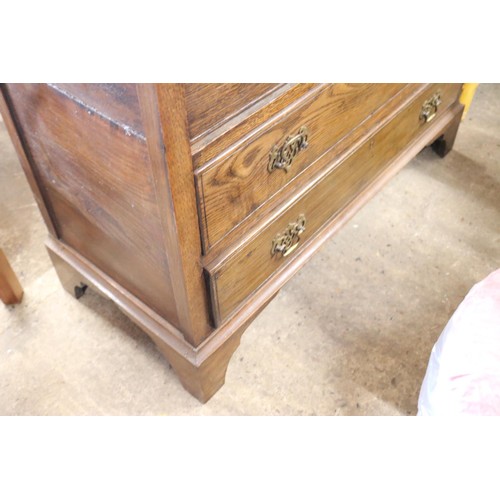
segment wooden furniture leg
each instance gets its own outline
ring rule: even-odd
[[[458,130],[461,121],[463,110],[462,113],[458,113],[449,124],[441,136],[436,139],[432,144],[433,149],[442,159],[452,150]]]
[[[84,279],[83,276],[52,252],[48,252],[62,286],[68,293],[78,299],[83,296],[88,287],[87,283],[84,283]]]
[[[233,332],[230,340],[220,345],[218,349],[213,352],[205,359],[201,360],[197,355],[195,363],[179,355],[160,339],[156,337],[152,337],[157,347],[170,364],[175,372],[184,388],[201,402],[205,403],[225,384],[225,377],[229,363],[233,355],[240,343],[241,336],[253,320],[253,318],[248,321],[234,333]]]
[[[0,248],[0,299],[7,305],[16,304],[21,302],[23,294],[23,290],[3,251]]]
[[[174,333],[166,322],[149,310],[145,310],[134,297],[87,261],[79,257],[59,242],[49,238],[47,245],[48,252],[62,285],[66,291],[79,298],[79,290],[85,291],[87,284],[99,294],[114,301],[121,311],[140,327],[152,340],[174,370],[184,388],[204,404],[224,385],[227,368],[232,356],[239,345],[241,336],[251,323],[278,293],[274,293],[242,322],[237,319],[230,320],[218,329],[218,333],[197,347],[190,345],[179,332]]]
[[[238,347],[242,335],[258,315],[274,298],[278,294],[274,294],[265,304],[256,311],[254,315],[238,328],[235,332],[231,332],[229,339],[221,344],[214,350],[210,349],[206,355],[202,346],[198,351],[194,362],[179,355],[158,337],[151,337],[159,349],[170,364],[180,380],[183,387],[201,402],[205,403],[224,385],[227,369],[232,356]]]

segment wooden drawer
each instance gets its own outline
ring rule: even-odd
[[[404,84],[330,84],[317,86],[291,110],[276,117],[264,125],[260,131],[245,140],[222,158],[197,170],[196,175],[197,194],[200,206],[200,220],[203,243],[205,253],[260,206],[272,197],[299,174],[307,169],[327,151],[400,91],[404,88]],[[271,154],[279,161],[279,153],[289,153],[295,148],[296,154],[287,169],[279,168],[270,171]]]
[[[295,251],[299,254],[310,238],[327,222],[340,213],[342,209],[376,179],[396,157],[423,134],[430,125],[420,119],[423,103],[439,93],[441,100],[437,115],[442,114],[444,110],[457,100],[460,84],[432,84],[424,89],[391,120],[366,137],[363,143],[335,164],[325,173],[316,178],[292,199],[285,203],[279,212],[253,235],[249,235],[244,242],[224,256],[206,267],[209,282],[215,321],[218,323],[229,316],[245,299],[285,263],[294,258],[294,253],[284,256],[279,252],[271,253],[273,242],[278,235],[285,236],[295,223],[300,226],[305,218],[305,229],[297,238],[293,239],[292,244],[299,243]]]
[[[198,83],[185,85],[186,106],[190,136],[193,141],[208,133],[245,109],[280,88],[287,87],[283,84],[212,84]]]
[[[183,84],[191,148],[193,169],[196,170],[214,161],[241,142],[259,131],[268,121],[284,112],[289,107],[294,105],[311,91],[322,84],[312,83],[288,84]]]

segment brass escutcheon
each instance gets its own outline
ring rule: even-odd
[[[309,133],[306,126],[301,126],[296,136],[288,136],[280,147],[276,145],[272,148],[269,157],[268,170],[270,173],[277,169],[283,170],[287,173],[296,155],[302,150],[308,147],[308,137]]]
[[[290,255],[298,246],[300,242],[300,235],[305,231],[306,221],[305,215],[300,214],[296,222],[289,223],[285,231],[276,235],[272,242],[271,255],[274,255],[280,253],[284,257]]]
[[[425,101],[422,107],[420,115],[420,120],[427,123],[434,119],[437,113],[438,108],[442,101],[440,93],[436,92],[432,97]]]

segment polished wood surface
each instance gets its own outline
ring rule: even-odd
[[[85,109],[94,111],[101,114],[115,124],[136,135],[144,136],[144,127],[142,122],[136,84],[130,84],[115,83],[109,84],[55,83],[50,85],[54,88],[66,93],[70,99],[80,103]]]
[[[359,147],[365,140],[367,135],[372,134],[380,128],[382,124],[395,117],[398,111],[414,99],[415,95],[422,91],[426,88],[426,84],[408,84],[384,105],[380,107],[357,127],[340,139],[337,143],[299,173],[288,181],[272,196],[259,206],[255,207],[250,216],[245,218],[207,251],[203,257],[204,266],[210,265],[224,257],[232,248],[244,245],[254,232],[256,227],[263,227],[264,222],[273,217],[283,206],[283,200],[288,198],[287,192],[295,193],[301,190],[308,179],[311,180],[330,168],[330,166],[350,150]]]
[[[276,235],[284,232],[289,223],[293,223],[303,214],[306,219],[306,228],[301,237],[301,244],[305,244],[309,238],[314,237],[316,231],[371,183],[389,163],[389,162],[420,136],[430,124],[421,122],[419,117],[423,102],[437,91],[439,86],[442,102],[437,116],[445,112],[448,107],[456,101],[460,88],[456,85],[433,85],[415,97],[412,103],[400,111],[396,119],[392,120],[375,135],[367,137],[363,145],[355,150],[346,158],[332,165],[328,173],[311,183],[305,183],[301,193],[291,194],[286,198],[290,205],[267,225],[234,252],[208,268],[211,282],[212,298],[218,322],[226,317],[250,294],[283,265],[284,260],[293,258],[293,254],[287,257],[279,255],[271,255],[271,243]]]
[[[302,99],[306,97],[309,91],[320,84],[284,84],[277,87],[275,91],[267,94],[237,115],[221,123],[220,126],[196,140],[192,141],[193,165],[196,169],[216,160],[219,155],[226,154],[230,150],[236,148],[240,142],[258,133],[261,127],[287,113],[289,106],[295,107]]]
[[[9,305],[20,303],[23,296],[23,289],[7,258],[0,247],[0,299],[4,304]]]
[[[252,321],[277,294],[278,290],[266,295],[264,300],[257,300],[248,306],[245,315],[232,318],[218,329],[218,335],[213,335],[196,348],[185,340],[184,335],[134,296],[91,263],[73,250],[50,236],[46,243],[49,254],[63,286],[69,293],[74,294],[75,288],[88,285],[107,298],[112,298],[121,311],[125,314],[148,334],[171,365],[185,388],[194,396],[202,402],[208,401],[223,385],[228,364],[240,341],[241,336]]]
[[[78,298],[88,285],[112,300],[151,337],[176,372],[185,388],[202,401],[208,400],[224,382],[227,365],[247,325],[326,240],[423,147],[432,143],[437,153],[444,154],[452,147],[463,108],[458,102],[459,85],[391,84],[384,85],[314,84],[1,84],[0,109],[50,233],[46,246],[64,287]],[[312,129],[309,147],[298,154],[288,175],[278,170],[269,175],[266,159],[270,148],[298,130],[304,121]],[[307,217],[307,226],[295,251],[286,257],[271,254],[271,241],[302,213]],[[418,119],[424,102],[439,89],[442,101],[437,115],[427,124]],[[216,228],[209,245],[201,245],[207,229]],[[208,208],[210,223],[204,218]]]
[[[115,125],[103,116],[94,112],[48,85],[26,84],[7,85],[8,97],[12,103],[16,124],[25,144],[24,148],[32,159],[30,167],[35,176],[59,238],[74,248],[174,324],[179,325],[177,314],[172,299],[173,293],[169,270],[163,243],[159,201],[157,197],[146,141]]]
[[[277,122],[262,130],[257,137],[252,137],[236,150],[197,174],[197,185],[200,202],[202,231],[206,251],[215,244],[254,210],[274,195],[277,191],[304,171],[349,132],[371,116],[380,106],[385,105],[396,94],[403,89],[404,84],[357,84],[353,85],[335,84],[318,87],[311,91],[308,99],[295,109],[291,110]],[[273,146],[281,145],[287,137],[295,135],[303,125],[308,129],[308,147],[297,154],[288,172],[282,170],[268,171],[269,156]]]
[[[444,157],[452,150],[458,130],[462,116],[457,116],[444,132],[432,145],[433,150],[442,158]],[[464,104],[464,114],[466,111],[466,107]]]
[[[283,88],[286,84],[213,84],[198,83],[184,85],[185,93],[185,103],[188,121],[188,128],[191,139],[196,140],[200,136],[208,133],[261,100],[273,91]]]
[[[194,185],[192,181],[192,166],[183,86],[178,84],[162,85],[141,85],[139,92],[144,120],[148,133],[148,144],[152,163],[157,195],[161,202],[162,233],[172,281],[175,285],[174,299],[180,327],[189,341],[196,346],[211,332],[209,311],[203,271],[199,258],[201,245],[198,227],[198,216]],[[161,123],[168,123],[168,127],[162,127]]]

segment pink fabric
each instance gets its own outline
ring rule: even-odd
[[[473,287],[453,315],[433,348],[419,398],[419,415],[500,415],[500,268]]]

